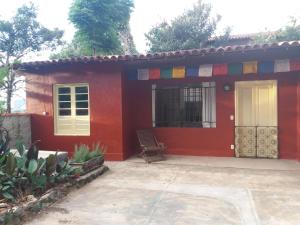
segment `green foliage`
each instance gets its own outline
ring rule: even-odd
[[[102,150],[100,148],[100,144],[98,143],[94,144],[93,145],[93,149],[90,153],[89,151],[89,159],[95,158],[99,156],[102,156],[103,154]]]
[[[73,160],[71,161],[78,163],[82,163],[88,160],[89,158],[89,147],[87,145],[81,144],[79,146],[75,145],[75,151],[73,156]]]
[[[37,160],[38,158],[39,151],[37,145],[36,145],[38,141],[37,141],[33,143],[30,147],[27,153],[27,158],[28,162],[31,160]]]
[[[14,192],[15,186],[13,180],[14,180],[13,178],[12,180],[10,176],[6,174],[0,173],[0,196],[1,196],[8,200],[13,201],[15,200],[15,198],[13,194]]]
[[[9,152],[0,155],[0,196],[10,201],[15,201],[21,191],[28,193],[43,190],[53,184],[62,180],[63,180],[73,174],[74,174],[74,169],[70,166],[68,162],[61,162],[57,163],[57,154],[53,155],[49,155],[46,159],[38,158],[38,148],[35,142],[27,152],[26,151],[23,143],[19,142],[17,146],[19,154],[20,155],[16,155]]]
[[[45,173],[47,177],[48,175],[48,177],[52,175],[56,170],[57,162],[57,153],[56,155],[52,155],[48,156],[48,158],[46,160],[46,169]]]
[[[20,156],[21,156],[25,153],[26,149],[26,148],[22,141],[18,139],[16,142],[16,148]]]
[[[36,172],[36,171],[38,167],[38,165],[37,160],[33,159],[32,158],[29,162],[27,170],[27,172],[31,175]]]
[[[5,66],[4,65],[1,69],[0,67],[0,82],[1,84],[6,76],[7,78],[7,76],[9,72],[9,67]]]
[[[103,156],[105,150],[105,146],[104,145],[100,145],[100,143],[96,143],[98,144],[93,144],[92,149],[91,151],[88,145],[81,144],[78,146],[79,145],[75,145],[75,151],[73,157],[72,162],[77,163],[82,163],[87,161],[91,159],[99,156]]]
[[[61,39],[63,31],[56,29],[50,30],[42,26],[37,20],[37,11],[34,5],[30,4],[31,5],[24,5],[18,9],[14,17],[9,21],[4,20],[0,20],[0,52],[7,53],[10,58],[13,57],[13,61],[18,60],[21,58],[27,53],[35,51],[39,51],[43,48],[55,48],[57,45],[62,44]]]
[[[5,174],[6,173],[9,175],[13,175],[13,172],[14,174],[16,167],[17,169],[17,162],[15,156],[11,153],[9,153],[6,158],[5,170]]]
[[[290,24],[288,24],[282,28],[276,31],[267,31],[257,35],[254,40],[253,42],[259,44],[270,43],[274,42],[289,41],[300,40],[300,27],[299,20],[296,18],[292,17],[289,23]]]
[[[73,2],[69,12],[69,18],[77,30],[73,40],[71,44],[65,46],[60,53],[52,55],[52,58],[59,58],[72,57],[81,55],[110,54],[119,54],[123,53],[122,44],[124,44],[119,35],[125,33],[130,33],[129,24],[130,14],[133,8],[133,0],[73,0]],[[131,47],[135,50],[131,37]]]
[[[10,168],[9,164],[11,164],[13,160],[12,159],[13,155],[9,155],[9,157],[8,154],[4,155],[0,155],[0,197],[2,197],[10,201],[14,201],[15,200],[14,196],[15,184],[15,179],[12,175],[14,171],[13,170],[14,166],[12,165]],[[10,174],[6,173],[7,170]],[[7,162],[7,158],[9,158],[8,160]]]
[[[3,66],[0,70],[0,89],[6,93],[6,110],[9,114],[11,111],[11,100],[15,91],[19,89],[20,80],[16,78],[15,64],[20,63],[23,57],[30,53],[46,49],[54,49],[59,45],[64,44],[61,40],[63,35],[63,31],[56,29],[51,30],[46,28],[39,23],[37,19],[37,11],[33,4],[24,5],[18,9],[16,13],[11,20],[0,20],[0,67]]]
[[[211,5],[203,3],[199,0],[197,4],[191,9],[183,13],[183,15],[176,17],[171,23],[163,22],[153,27],[150,32],[145,35],[148,41],[147,45],[150,47],[149,52],[159,52],[168,51],[183,50],[190,49],[199,48],[215,35],[217,25],[221,18],[219,15],[215,18],[211,16]],[[223,36],[222,34],[220,40],[228,38],[230,30],[228,28]]]
[[[45,175],[42,175],[38,176],[32,176],[31,179],[32,187],[33,185],[34,189],[42,188],[46,188],[45,187],[47,183],[47,176]]]

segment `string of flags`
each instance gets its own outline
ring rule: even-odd
[[[251,61],[239,63],[221,64],[206,64],[198,66],[181,66],[158,68],[146,68],[134,70],[128,72],[128,80],[145,80],[168,79],[173,79],[189,77],[201,77],[224,76],[228,75],[232,76],[246,74],[268,74],[285,72],[300,71],[300,59],[280,59],[282,60],[268,61]]]

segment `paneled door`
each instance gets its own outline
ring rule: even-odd
[[[240,81],[235,83],[235,153],[236,157],[246,157],[269,158],[278,158],[278,139],[277,116],[277,81],[273,80],[269,80],[265,81]]]

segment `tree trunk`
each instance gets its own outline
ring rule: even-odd
[[[7,92],[6,95],[7,95],[6,98],[7,112],[7,113],[11,113],[11,108],[12,94],[11,90],[13,90],[9,87],[6,91]]]
[[[11,102],[12,102],[12,98],[14,89],[15,76],[14,72],[12,68],[10,68],[9,71],[7,78],[7,82],[6,95],[6,101],[7,109],[7,113],[11,113],[12,109]]]

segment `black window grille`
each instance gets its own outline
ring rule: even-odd
[[[153,125],[156,127],[214,127],[216,126],[215,93],[215,82],[206,82],[195,85],[188,85],[172,87],[165,87],[153,86],[153,98],[155,98],[155,105],[152,107],[155,107],[153,118]]]

